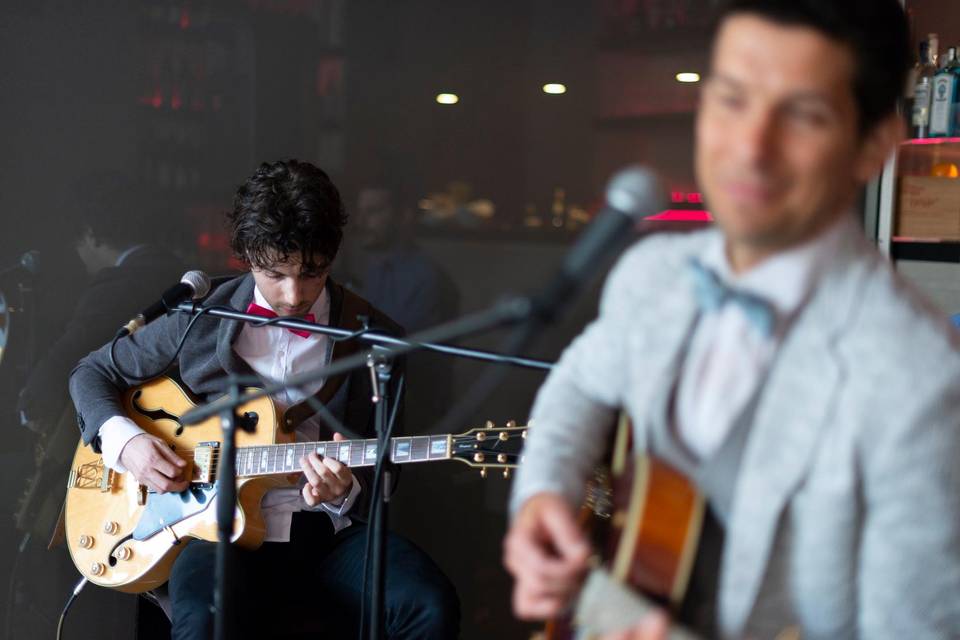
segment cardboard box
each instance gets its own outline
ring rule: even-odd
[[[900,181],[899,198],[894,235],[913,238],[952,240],[960,240],[960,179],[952,178],[924,177],[904,176]]]

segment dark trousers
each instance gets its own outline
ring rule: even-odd
[[[334,535],[330,521],[324,513],[294,513],[290,543],[266,543],[256,551],[237,551],[234,564],[235,595],[233,617],[237,638],[358,638],[360,630],[366,526],[358,523]],[[459,602],[453,585],[425,553],[403,537],[389,533],[386,548],[385,626],[388,638],[457,638],[459,626]],[[189,544],[174,563],[168,585],[172,614],[172,637],[176,640],[211,638],[213,630],[213,602],[216,544],[197,540]]]

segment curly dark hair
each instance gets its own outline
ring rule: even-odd
[[[322,271],[329,267],[339,250],[347,217],[338,190],[324,171],[309,163],[291,159],[262,164],[236,192],[233,210],[227,214],[231,230],[231,248],[238,259],[258,268],[268,268],[280,262],[285,262],[293,256],[299,257],[304,271]]]

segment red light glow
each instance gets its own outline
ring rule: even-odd
[[[905,145],[926,145],[951,144],[960,143],[960,137],[944,137],[942,138],[921,138],[905,140],[902,144]]]
[[[675,221],[698,222],[709,222],[713,221],[712,215],[708,211],[702,210],[680,210],[673,209],[666,210],[658,214],[649,216],[643,220],[650,221]]]

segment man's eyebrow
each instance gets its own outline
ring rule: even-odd
[[[821,104],[827,107],[833,108],[834,104],[829,97],[821,92],[814,90],[800,90],[786,96],[784,102],[797,103],[816,103]],[[745,83],[730,76],[719,73],[713,73],[707,78],[711,82],[716,82],[725,85],[730,88],[737,89],[741,89],[745,88]]]

